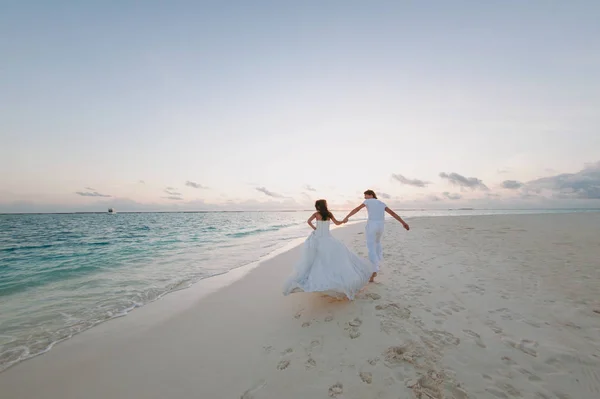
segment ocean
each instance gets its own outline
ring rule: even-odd
[[[187,288],[196,282],[257,261],[298,238],[307,236],[310,231],[305,222],[311,211],[299,212],[240,212],[81,214],[0,215],[0,372],[20,361],[50,350],[53,345],[106,320],[126,315],[130,311],[176,290]],[[562,212],[569,210],[527,211],[504,210],[487,211],[473,210],[451,210],[447,211],[405,211],[400,214],[409,219],[420,216],[438,216]],[[345,212],[336,212],[341,219]]]

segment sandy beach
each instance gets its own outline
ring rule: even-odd
[[[280,289],[299,253],[298,247],[278,255],[253,268],[239,269],[170,295],[123,318],[104,323],[56,346],[53,350],[0,373],[0,390],[2,399],[189,398],[362,398],[473,398],[600,399],[600,213],[417,218],[409,221],[412,230],[408,233],[395,221],[387,221],[384,243],[384,263],[376,283],[368,285],[353,302],[336,300],[317,294],[296,293],[284,298]],[[366,258],[362,223],[334,230],[333,234]]]

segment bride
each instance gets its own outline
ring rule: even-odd
[[[327,208],[327,202],[322,199],[315,202],[316,212],[308,219],[308,223],[314,231],[309,235],[304,244],[303,253],[299,262],[295,265],[293,274],[285,283],[283,292],[284,296],[296,292],[321,292],[333,296],[343,295],[352,300],[358,291],[366,285],[373,271],[372,265],[349,250],[343,243],[332,236],[330,232],[330,221],[337,225],[341,224]],[[312,223],[316,218],[316,228]]]

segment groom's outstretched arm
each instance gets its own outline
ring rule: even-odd
[[[346,223],[350,217],[357,213],[358,212],[363,208],[365,207],[365,204],[363,203],[354,209],[344,218],[343,223]]]
[[[385,211],[393,217],[400,222],[407,231],[411,229],[410,228],[408,224],[398,215],[392,210],[386,206]]]

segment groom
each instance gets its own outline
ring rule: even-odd
[[[408,224],[404,220],[388,207],[382,201],[378,200],[374,190],[366,190],[364,194],[365,201],[360,205],[351,211],[342,222],[347,223],[349,218],[366,206],[368,213],[368,220],[366,226],[366,239],[370,260],[376,268],[371,277],[370,282],[373,282],[379,270],[380,263],[383,257],[383,252],[381,242],[384,229],[384,218],[386,212],[400,222],[407,231],[410,229]]]

